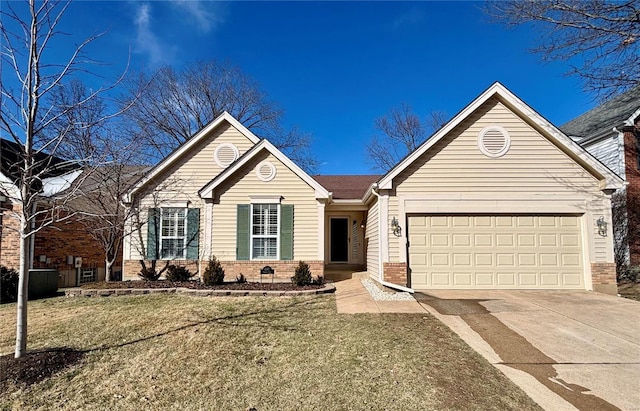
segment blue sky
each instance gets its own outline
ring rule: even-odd
[[[107,64],[98,68],[105,77],[115,77],[130,59],[132,69],[170,64],[178,68],[198,60],[217,59],[231,62],[256,79],[270,98],[284,109],[286,124],[311,133],[314,139],[313,151],[321,162],[320,174],[364,174],[372,172],[366,158],[365,144],[375,132],[374,120],[404,102],[424,117],[433,110],[446,112],[450,118],[495,81],[499,81],[557,126],[594,107],[592,96],[583,93],[578,79],[562,76],[568,67],[560,63],[546,64],[528,52],[539,34],[525,27],[514,30],[490,22],[478,2],[220,2],[184,1],[118,1],[102,2],[82,1],[72,3],[62,24],[63,30],[71,34],[63,43],[56,43],[54,53],[64,53],[65,47],[95,32],[107,31],[89,50],[91,56]]]

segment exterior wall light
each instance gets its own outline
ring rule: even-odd
[[[391,223],[391,227],[392,231],[395,236],[400,237],[402,232],[402,228],[400,227],[399,222],[396,218],[395,215],[392,219]]]
[[[607,223],[604,218],[604,216],[600,216],[597,221],[598,233],[600,236],[605,237],[607,236]]]

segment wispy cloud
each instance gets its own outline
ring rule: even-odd
[[[205,2],[198,0],[172,0],[172,4],[188,15],[188,17],[193,20],[200,31],[206,33],[216,29],[219,25],[223,23],[224,19],[221,6],[219,7],[220,3],[216,2]]]
[[[405,12],[400,14],[393,20],[392,25],[393,30],[397,30],[409,26],[413,26],[421,23],[424,19],[424,15],[423,10],[415,6]]]
[[[136,29],[135,52],[148,55],[149,63],[154,66],[169,62],[172,58],[172,52],[170,48],[163,45],[152,29],[152,25],[151,6],[147,3],[137,3],[137,7],[134,22]]]

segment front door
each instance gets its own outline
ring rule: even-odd
[[[348,262],[349,228],[349,218],[331,218],[330,223],[330,229],[331,233],[330,235],[331,245],[330,243],[331,259],[332,262]]]

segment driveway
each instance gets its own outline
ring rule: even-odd
[[[416,299],[431,313],[442,321],[519,386],[535,401],[547,410],[640,410],[640,302],[587,291],[431,291],[415,294]]]

